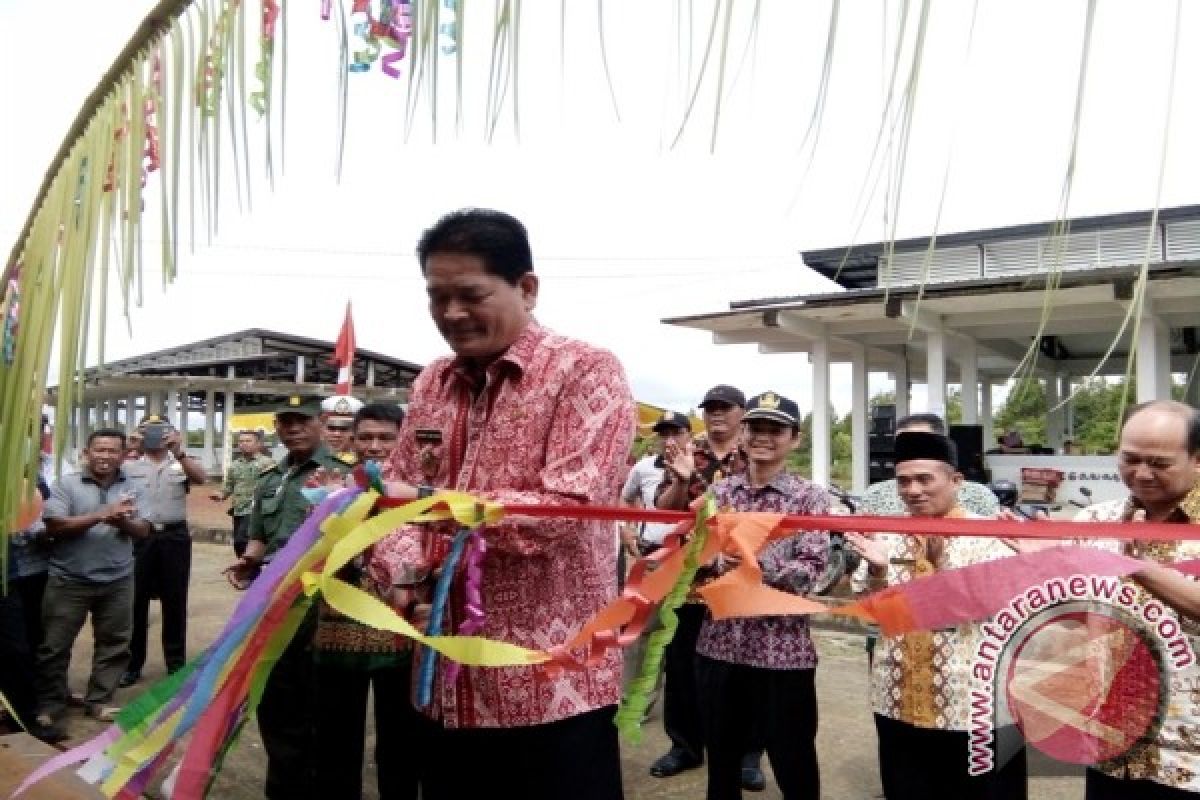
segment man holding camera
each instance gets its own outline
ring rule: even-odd
[[[192,484],[203,485],[207,476],[204,467],[184,450],[180,432],[161,416],[149,415],[137,426],[142,438],[143,457],[126,463],[124,469],[130,480],[139,487],[143,500],[143,513],[152,530],[149,536],[135,545],[133,629],[128,667],[120,682],[121,687],[134,686],[140,679],[146,656],[149,605],[152,598],[159,598],[162,606],[162,646],[168,674],[180,669],[186,661],[187,600],[192,550],[192,542],[186,519],[186,497]]]
[[[126,474],[121,466],[126,443],[124,432],[103,428],[89,435],[82,471],[64,475],[54,483],[43,513],[49,545],[49,574],[43,601],[43,639],[38,651],[35,679],[39,710],[31,732],[45,741],[54,742],[66,738],[61,726],[68,695],[67,674],[72,647],[89,614],[92,619],[94,645],[92,668],[85,700],[89,715],[107,717],[113,710],[107,709],[129,657],[133,587],[133,541],[149,535],[151,528],[139,506],[139,488]]]

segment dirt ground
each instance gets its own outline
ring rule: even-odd
[[[867,684],[866,661],[862,636],[834,631],[816,631],[821,661],[817,675],[820,723],[818,746],[824,797],[834,800],[881,797],[877,771],[874,730],[866,699]],[[189,653],[198,651],[212,640],[229,617],[239,595],[227,586],[220,572],[230,561],[233,553],[227,544],[197,542],[194,552],[190,598]],[[641,744],[622,743],[622,766],[627,798],[672,800],[704,796],[704,769],[694,770],[668,780],[649,777],[648,765],[668,748],[657,709],[645,725]],[[226,762],[211,797],[223,800],[245,800],[261,797],[265,758],[256,726],[250,724]],[[1040,776],[1053,769],[1032,757],[1029,797],[1033,800],[1063,800],[1082,797],[1083,787],[1077,770],[1051,777]],[[150,652],[142,688],[165,674],[158,639],[158,605],[151,610]],[[90,636],[85,632],[76,646],[71,671],[72,689],[83,689],[91,656]],[[98,724],[83,717],[79,708],[70,714],[71,745],[100,729]],[[376,799],[372,738],[368,722],[368,762],[364,770],[364,798]],[[205,503],[192,518],[197,527],[221,525],[221,513]],[[772,783],[765,792],[756,796],[773,800],[782,797]],[[118,702],[127,702],[138,692],[136,687],[119,693]]]

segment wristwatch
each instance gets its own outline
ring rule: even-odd
[[[419,485],[417,488],[417,499],[422,499],[430,497],[435,494],[435,490],[432,486],[426,485]]]

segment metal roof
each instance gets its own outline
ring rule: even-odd
[[[186,394],[217,390],[216,405],[223,407],[222,391],[231,390],[242,396],[239,408],[273,402],[268,395],[281,395],[300,390],[322,393],[332,392],[338,369],[332,361],[335,343],[277,331],[255,328],[174,346],[88,368],[84,375],[87,396],[120,396],[154,390],[179,389]],[[355,394],[366,397],[404,397],[422,367],[416,363],[357,347],[354,362]],[[57,387],[48,387],[48,396],[53,396]],[[305,359],[301,376],[299,357]]]
[[[257,328],[252,328],[106,363],[101,367],[90,367],[88,373],[120,374],[161,373],[177,367],[187,371],[259,360],[270,357],[305,355],[318,358],[309,366],[319,368],[322,361],[327,363],[333,352],[335,343],[293,334]],[[361,348],[356,348],[356,362],[370,360],[414,377],[422,369],[421,365],[400,358]]]
[[[803,251],[802,255],[805,265],[849,290],[875,285],[879,260],[888,246],[887,241],[874,243]],[[936,239],[938,248],[976,245],[1005,240],[1047,235],[1053,232],[1056,222],[1049,221],[937,235]],[[1149,225],[1154,212],[1148,210],[1073,218],[1066,221],[1071,234],[1114,228]],[[1200,204],[1159,209],[1158,222],[1163,223],[1181,220],[1200,219]],[[908,252],[927,249],[933,237],[920,237],[894,241],[895,252]]]

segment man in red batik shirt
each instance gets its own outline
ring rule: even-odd
[[[455,354],[429,364],[414,383],[407,415],[390,466],[389,494],[410,499],[441,489],[461,490],[501,504],[616,505],[635,426],[634,404],[621,365],[611,353],[548,331],[532,318],[539,287],[525,230],[518,220],[501,212],[472,209],[449,214],[424,234],[417,248],[434,322]],[[485,796],[611,800],[622,797],[619,752],[613,720],[622,674],[620,653],[613,648],[597,665],[550,674],[544,667],[462,668],[453,682],[446,681],[446,660],[439,661],[430,707],[429,760],[421,780],[427,800]],[[616,592],[617,537],[614,523],[510,518],[484,529],[482,594],[485,623],[480,635],[540,650],[566,643]],[[375,580],[398,588],[396,601],[408,605],[407,589],[432,580],[452,529],[412,525],[377,544],[370,567]],[[454,632],[463,618],[462,580],[456,578],[441,631]]]

